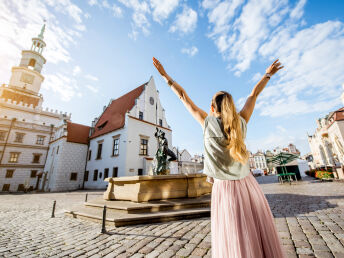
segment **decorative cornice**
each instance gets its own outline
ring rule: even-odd
[[[27,128],[23,127],[12,127],[13,129],[20,130],[28,131],[32,132],[41,133],[45,133],[47,134],[51,132],[47,130],[47,131],[36,129]],[[0,123],[0,126],[3,127],[7,128],[11,127],[9,125],[5,125]],[[5,130],[2,130],[0,129],[2,131],[9,132]],[[41,125],[44,126],[46,125]]]
[[[38,114],[42,116],[44,116],[56,118],[60,119],[60,118],[63,114],[58,113],[54,113],[42,110],[37,110],[33,108],[22,106],[21,106],[17,104],[10,103],[4,102],[0,102],[0,107],[11,109],[17,111],[25,112],[29,113]],[[10,105],[14,105],[16,107],[11,107]],[[28,108],[33,109],[31,110],[27,110]]]
[[[44,168],[44,165],[39,165],[23,164],[0,164],[0,167],[9,167],[24,168]]]
[[[5,146],[11,147],[26,148],[36,149],[40,149],[44,150],[48,149],[48,146],[37,145],[33,145],[19,144],[7,143],[7,145]],[[0,143],[0,146],[4,146],[6,144],[4,143]]]
[[[42,80],[44,80],[44,76],[38,72],[34,70],[32,70],[22,66],[16,66],[12,67],[12,73],[13,71],[13,70],[17,70],[22,69],[26,71],[27,72],[31,72],[40,77],[41,77]],[[22,53],[26,52],[30,52],[36,55],[38,55],[43,58],[45,64],[46,60],[41,54],[40,54],[34,51],[28,50],[23,50]]]

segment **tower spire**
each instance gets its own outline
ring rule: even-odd
[[[46,24],[44,23],[41,29],[41,31],[39,35],[37,36],[43,40],[44,39],[44,35],[45,29]]]

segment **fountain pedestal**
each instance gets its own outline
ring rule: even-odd
[[[108,187],[104,195],[104,200],[124,200],[136,202],[146,202],[152,200],[159,200],[181,198],[199,197],[199,196],[210,193],[213,185],[206,181],[207,176],[203,174],[178,174],[176,175],[162,175],[140,176],[134,176],[114,178],[107,178],[104,180],[109,182]]]

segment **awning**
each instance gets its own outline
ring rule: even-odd
[[[297,155],[285,152],[280,152],[280,153],[271,157],[269,157],[265,160],[267,160],[267,163],[273,163],[274,165],[281,166],[285,166],[286,164],[295,160],[299,158],[298,157]]]

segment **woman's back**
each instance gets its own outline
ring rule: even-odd
[[[226,137],[224,133],[223,125],[221,119],[210,115],[205,118],[203,131],[204,137],[204,147],[205,151],[204,162],[204,173],[209,176],[215,178],[223,180],[235,180],[242,179],[250,173],[249,167],[249,163],[247,161],[244,165],[239,162],[234,160],[230,155],[227,146],[227,141]],[[239,115],[242,132],[243,137],[246,138],[246,133],[247,127],[245,119],[240,116]]]

